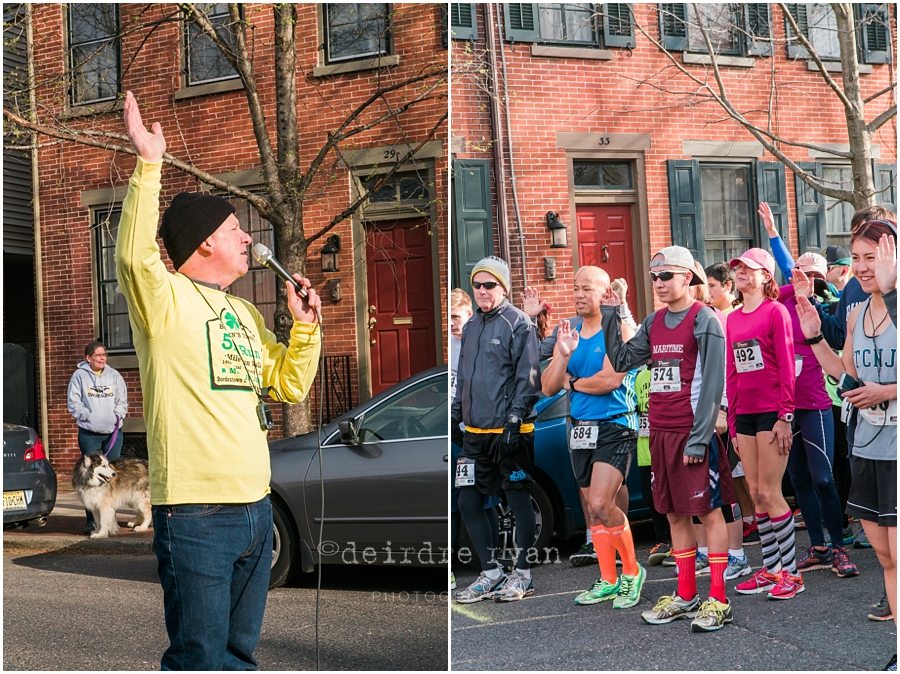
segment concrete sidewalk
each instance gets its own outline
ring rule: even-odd
[[[24,528],[3,529],[3,544],[4,552],[19,551],[63,551],[84,554],[152,554],[151,544],[153,536],[152,529],[146,532],[136,533],[124,525],[133,516],[133,511],[123,510],[118,513],[119,535],[104,539],[91,539],[83,531],[86,521],[84,508],[78,495],[69,485],[60,485],[55,506],[43,527],[28,526]]]

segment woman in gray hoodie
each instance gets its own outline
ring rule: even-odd
[[[127,389],[123,378],[119,372],[106,364],[107,354],[105,345],[99,341],[93,341],[85,347],[85,360],[79,363],[69,382],[68,391],[68,409],[77,422],[79,448],[84,456],[102,452],[110,462],[120,457],[123,438],[121,431],[122,422],[127,412]],[[93,529],[92,514],[87,510],[86,531]]]

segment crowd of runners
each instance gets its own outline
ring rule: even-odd
[[[847,549],[872,546],[884,571],[885,601],[870,617],[889,620],[895,614],[897,437],[896,350],[896,217],[877,205],[854,214],[848,248],[830,245],[824,255],[810,251],[793,261],[764,202],[758,212],[768,231],[771,251],[753,247],[732,259],[702,268],[685,247],[668,246],[651,257],[649,275],[660,308],[636,324],[627,303],[627,284],[598,267],[584,266],[574,275],[574,319],[560,321],[551,334],[539,333],[537,316],[548,311],[533,289],[527,289],[521,310],[509,303],[510,275],[506,262],[491,256],[474,265],[470,277],[477,310],[463,291],[454,291],[451,306],[453,332],[451,434],[462,452],[454,471],[454,546],[462,517],[481,569],[478,579],[454,594],[455,602],[516,601],[536,592],[526,554],[534,539],[534,513],[529,496],[533,483],[534,403],[565,388],[569,397],[568,439],[572,468],[581,493],[588,538],[572,563],[599,565],[599,579],[574,598],[579,606],[611,601],[613,609],[629,609],[639,603],[647,571],[637,558],[628,518],[625,476],[636,457],[646,495],[650,493],[656,541],[645,564],[673,565],[678,588],[639,615],[654,626],[689,617],[693,632],[717,631],[735,619],[734,593],[787,601],[805,591],[802,572],[829,567],[841,579],[860,575]],[[490,513],[503,495],[515,518],[517,555],[509,572],[494,559],[496,522]],[[763,566],[752,569],[742,546],[760,543]],[[798,552],[794,530],[805,525],[811,546]],[[783,495],[788,483],[799,507],[794,513]],[[709,575],[709,589],[701,592],[696,579]],[[775,269],[789,282],[779,288]],[[895,654],[886,669],[897,669]]]

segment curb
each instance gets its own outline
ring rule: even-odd
[[[4,533],[3,546],[4,553],[15,552],[52,552],[87,555],[129,554],[136,555],[153,554],[152,538],[144,538],[131,540],[114,538],[92,540],[84,536],[58,535],[44,535],[14,534]]]

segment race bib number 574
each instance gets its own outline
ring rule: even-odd
[[[650,392],[655,393],[662,393],[677,392],[681,390],[680,359],[672,359],[668,360],[661,360],[652,362],[651,373]]]

